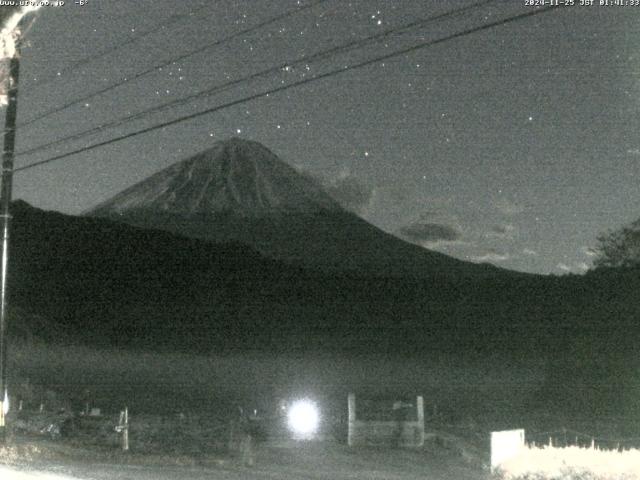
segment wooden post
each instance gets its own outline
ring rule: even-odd
[[[349,393],[348,396],[348,446],[354,446],[356,431],[355,433],[356,423],[356,398],[354,393]]]
[[[228,439],[227,448],[229,452],[233,452],[234,448],[234,439],[235,427],[235,423],[233,419],[232,418],[229,422],[229,434]]]
[[[123,435],[122,446],[124,452],[129,451],[129,424],[128,407],[125,406],[124,415],[124,426]]]
[[[417,413],[418,431],[417,446],[422,446],[424,443],[425,430],[424,415],[424,401],[423,396],[417,396],[416,405]]]
[[[242,462],[244,466],[249,467],[253,467],[254,463],[253,441],[252,434],[248,431],[242,433],[241,448]],[[248,429],[248,426],[244,427]]]
[[[128,407],[125,406],[124,410],[120,412],[119,423],[115,430],[121,434],[121,444],[122,450],[126,452],[129,451],[129,428]]]

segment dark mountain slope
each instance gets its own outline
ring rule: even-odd
[[[416,279],[305,270],[262,257],[249,248],[239,244],[214,244],[158,231],[141,229],[101,219],[68,216],[37,210],[20,201],[14,204],[13,238],[11,262],[11,299],[15,304],[51,320],[73,338],[86,343],[126,345],[136,348],[166,348],[186,350],[247,349],[253,348],[281,350],[313,349],[392,351],[432,349],[450,350],[512,348],[509,338],[513,330],[538,332],[525,342],[534,345],[548,336],[539,322],[547,323],[549,281],[543,277],[449,278]]]

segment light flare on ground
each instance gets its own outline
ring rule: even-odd
[[[21,471],[8,467],[0,466],[0,478],[3,480],[71,480],[71,477],[39,472]]]

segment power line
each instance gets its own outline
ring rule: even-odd
[[[374,41],[378,41],[393,34],[408,30],[438,20],[465,12],[493,2],[498,0],[483,0],[473,4],[430,17],[417,20],[399,27],[391,28],[377,34],[334,47],[314,54],[304,56],[292,62],[286,62],[280,65],[263,70],[236,80],[232,80],[211,88],[135,114],[104,125],[100,129],[118,126],[146,115],[158,112],[172,107],[186,104],[193,100],[206,97],[225,90],[236,85],[254,80],[269,74],[289,68],[294,65],[318,60],[349,51]]]
[[[256,79],[298,64],[311,62],[361,47],[371,42],[378,41],[393,34],[421,26],[434,21],[461,14],[497,1],[498,0],[483,0],[473,4],[429,17],[416,20],[404,25],[390,28],[382,32],[308,55],[304,55],[296,60],[277,65],[238,79],[232,80],[182,98],[106,123],[97,126],[69,136],[65,137],[19,152],[19,155],[31,154],[71,140],[75,140],[101,131],[105,129],[117,127],[151,114],[173,107],[186,104],[196,99],[210,96],[245,82],[249,82]]]
[[[98,96],[115,89],[123,85],[155,72],[162,68],[191,57],[197,54],[207,50],[221,45],[240,36],[251,33],[271,24],[313,7],[330,0],[319,0],[306,6],[287,11],[283,13],[268,19],[253,26],[242,30],[186,53],[157,64],[141,72],[137,73],[130,77],[125,77],[120,81],[58,107],[49,110],[27,121],[18,124],[18,127],[23,127],[29,125],[46,118],[54,114],[84,102],[96,96]]]
[[[539,9],[509,17],[476,27],[470,28],[438,39],[425,42],[391,53],[383,55],[348,66],[330,71],[312,78],[305,79],[286,85],[239,99],[198,112],[180,117],[163,123],[148,127],[84,147],[21,167],[14,169],[14,172],[22,171],[63,159],[81,153],[157,130],[241,104],[292,88],[304,85],[349,71],[365,67],[384,60],[409,53],[454,39],[469,35],[474,33],[521,20],[560,8],[555,6],[548,6]]]
[[[80,67],[88,64],[98,59],[108,55],[136,42],[161,30],[188,17],[211,7],[210,2],[187,14],[177,15],[173,15],[161,22],[151,29],[134,36],[123,42],[115,45],[95,54],[86,57],[73,63],[61,70],[55,75],[35,83],[36,86],[44,85]]]

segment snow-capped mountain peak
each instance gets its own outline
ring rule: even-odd
[[[136,184],[91,210],[91,215],[118,214],[141,209],[158,211],[185,216],[204,214],[231,213],[247,217],[258,217],[282,213],[313,213],[324,210],[340,210],[339,205],[315,182],[281,160],[261,143],[235,138],[215,143],[211,148],[167,168]]]

